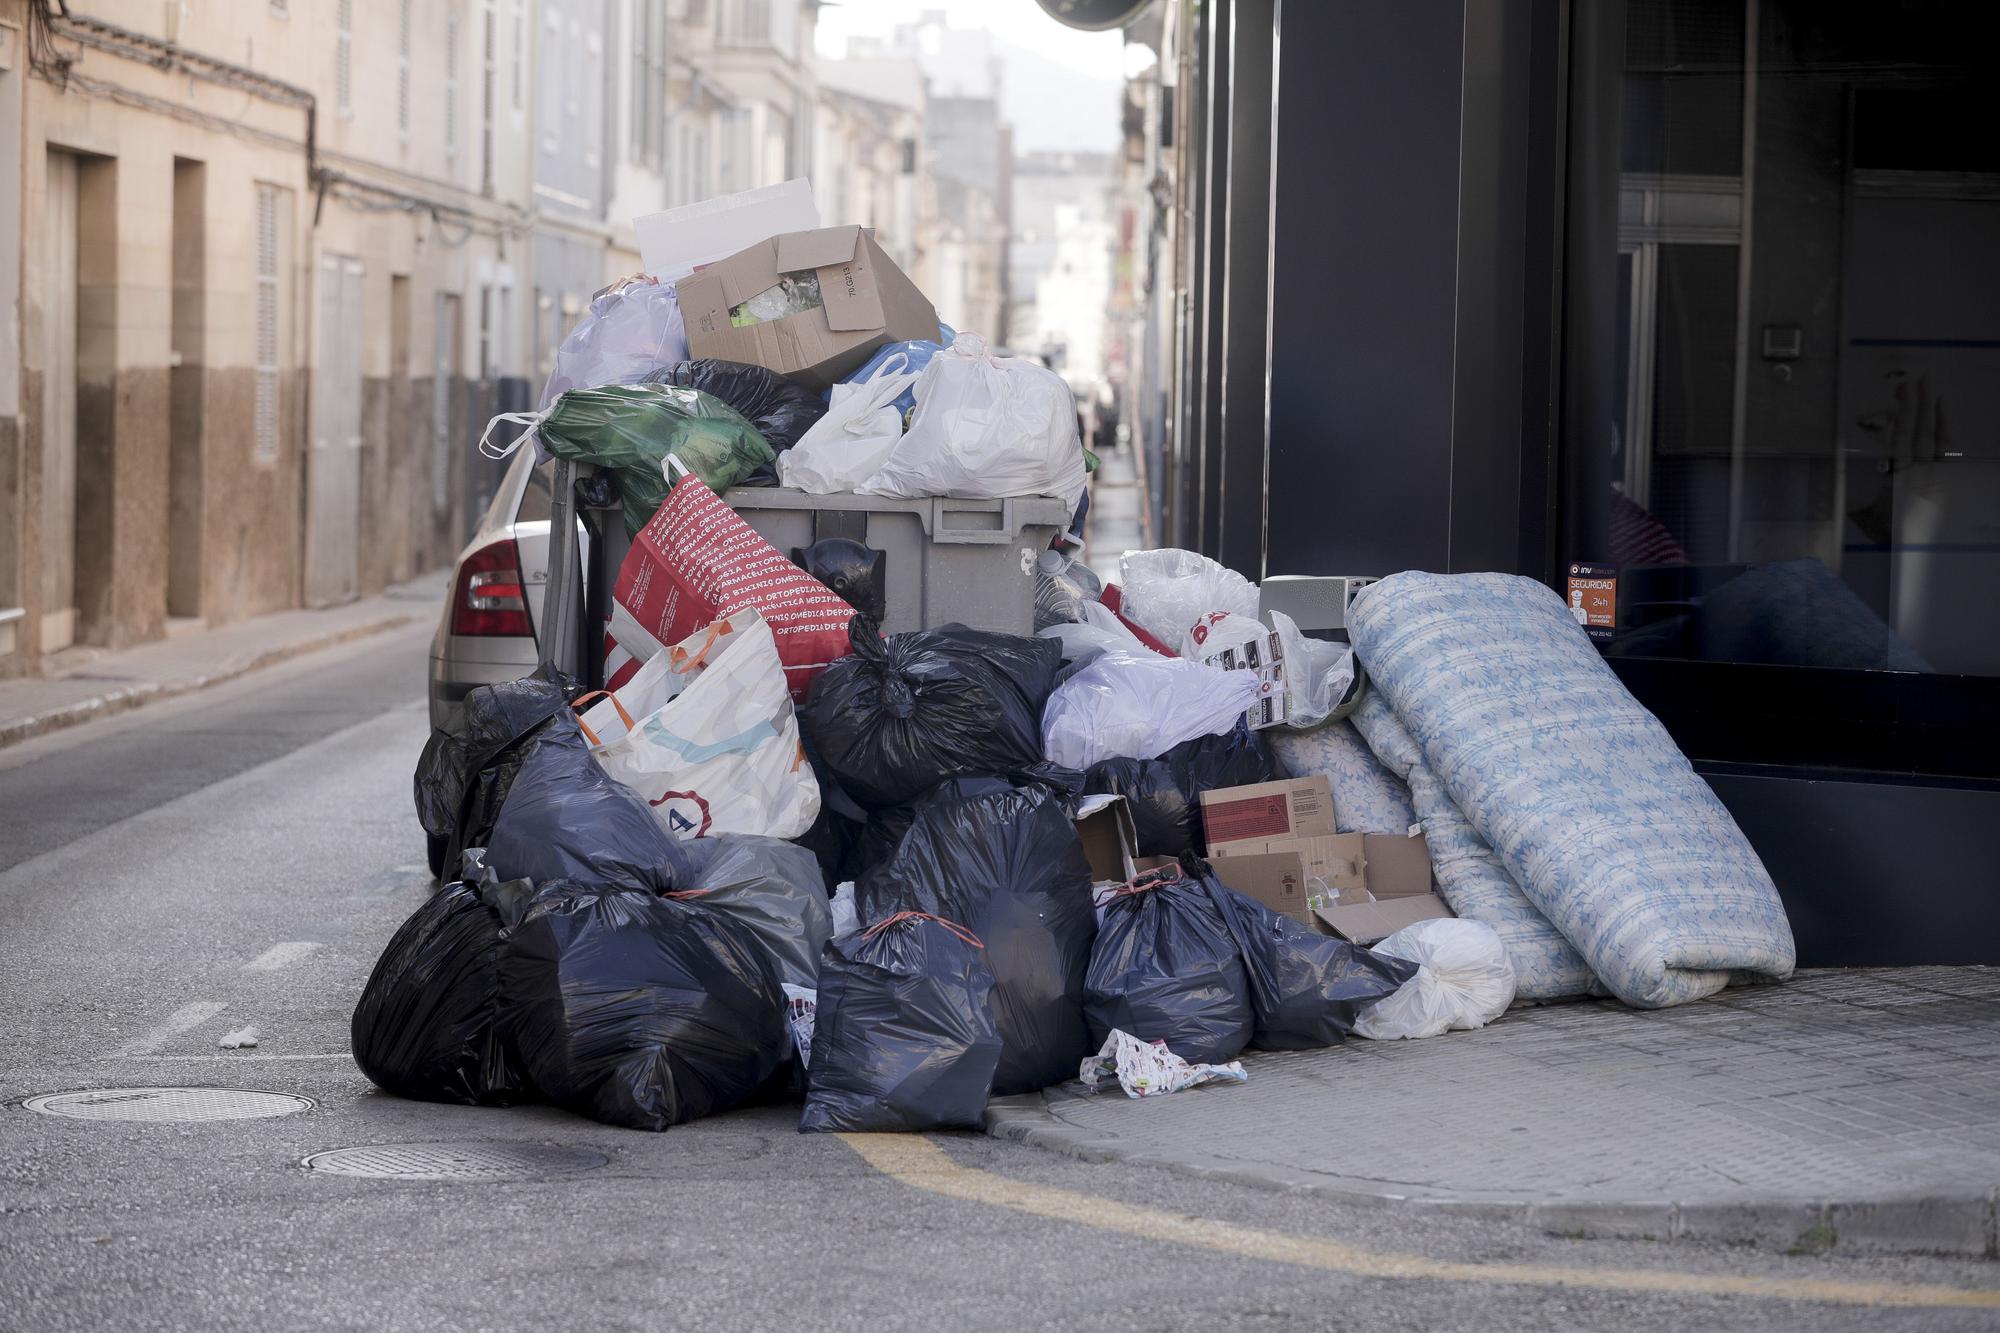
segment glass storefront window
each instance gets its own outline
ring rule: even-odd
[[[1614,655],[2000,676],[2000,136],[1993,132],[2000,7],[1987,0],[1632,0],[1625,5],[1616,261],[1617,351],[1611,419],[1602,425],[1609,466],[1584,471],[1598,504],[1589,538],[1571,533],[1570,559],[1616,567],[1615,625],[1600,632]]]

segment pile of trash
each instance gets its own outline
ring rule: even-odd
[[[401,1096],[487,1106],[542,1100],[609,1124],[655,1130],[751,1102],[797,1102],[802,1130],[889,1131],[981,1126],[989,1099],[1076,1080],[1142,1097],[1245,1079],[1241,1053],[1435,1035],[1490,1023],[1515,1001],[1524,915],[1457,892],[1464,864],[1514,876],[1519,904],[1586,950],[1604,893],[1640,894],[1600,824],[1590,851],[1610,877],[1509,838],[1519,796],[1454,785],[1440,737],[1486,724],[1443,712],[1391,615],[1354,614],[1382,634],[1349,644],[1308,634],[1241,576],[1191,551],[1128,552],[1113,584],[1078,561],[1074,532],[1014,571],[1034,578],[1033,618],[1010,632],[949,623],[883,634],[880,552],[846,539],[785,556],[721,498],[741,484],[890,497],[1056,496],[1081,512],[1087,463],[1068,386],[1037,362],[991,357],[975,334],[953,335],[865,231],[833,228],[776,235],[670,283],[636,280],[602,292],[562,347],[541,410],[517,422],[540,449],[608,475],[632,539],[607,610],[604,680],[575,681],[556,668],[470,692],[458,730],[433,734],[414,777],[419,822],[453,875],[390,940],[353,1014],[354,1058],[372,1081]],[[1780,970],[1777,960],[1693,948],[1667,966]],[[860,272],[874,318],[831,308],[852,298]],[[1481,861],[1463,833],[1495,829]],[[1362,593],[1387,607],[1394,578]],[[1456,839],[1433,851],[1432,818]]]

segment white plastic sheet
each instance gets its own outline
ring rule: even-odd
[[[1336,642],[1313,639],[1304,634],[1284,612],[1272,610],[1272,623],[1281,643],[1286,664],[1289,705],[1286,726],[1303,731],[1324,723],[1335,711],[1355,678],[1352,648]]]
[[[1254,671],[1227,671],[1184,659],[1162,657],[1149,651],[1110,650],[1100,654],[1054,691],[1044,709],[1042,738],[1045,758],[1066,768],[1082,770],[1102,760],[1119,757],[1155,758],[1182,741],[1229,730],[1258,696],[1261,686]]]
[[[855,488],[858,493],[903,498],[934,496],[977,498],[1054,495],[1074,508],[1086,485],[1074,398],[1063,379],[1033,360],[990,357],[982,337],[961,333],[950,348],[933,356],[915,384],[915,411],[908,431],[874,477]]]
[[[1248,1075],[1238,1060],[1222,1064],[1192,1064],[1170,1051],[1164,1041],[1145,1042],[1119,1029],[1112,1029],[1099,1052],[1083,1060],[1078,1077],[1092,1094],[1118,1085],[1130,1099],[1169,1094],[1211,1082],[1246,1083]]]
[[[1125,552],[1120,559],[1121,612],[1168,645],[1178,645],[1196,623],[1213,612],[1226,612],[1255,620],[1260,606],[1257,587],[1238,573],[1198,553],[1174,548]]]
[[[1395,932],[1374,946],[1376,952],[1418,963],[1419,971],[1393,994],[1361,1011],[1354,1029],[1359,1036],[1377,1040],[1429,1038],[1451,1030],[1470,1030],[1482,1027],[1504,1013],[1515,997],[1516,975],[1500,937],[1489,925],[1466,919],[1442,918],[1419,922]]]

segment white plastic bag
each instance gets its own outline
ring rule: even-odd
[[[1488,925],[1467,919],[1441,918],[1418,922],[1397,931],[1374,946],[1375,952],[1418,963],[1419,971],[1391,995],[1361,1010],[1353,1030],[1362,1037],[1378,1040],[1433,1037],[1450,1030],[1470,1030],[1482,1027],[1504,1013],[1516,994],[1516,975],[1499,935]]]
[[[1054,690],[1043,713],[1044,757],[1065,768],[1082,770],[1102,760],[1116,757],[1155,758],[1186,739],[1228,731],[1259,695],[1261,685],[1254,671],[1226,671],[1186,659],[1162,657],[1155,653],[1116,650],[1103,652]]]
[[[1337,642],[1313,639],[1304,634],[1287,614],[1273,609],[1271,617],[1284,654],[1289,699],[1286,726],[1299,731],[1317,727],[1331,717],[1355,679],[1353,649]]]
[[[671,673],[689,679],[666,703],[648,715],[636,715],[618,739],[593,744],[593,752],[607,773],[645,798],[668,833],[683,839],[722,833],[753,833],[778,838],[800,837],[812,824],[819,810],[819,786],[803,753],[796,716],[770,625],[757,611],[748,608],[707,627],[660,654]]]
[[[1094,601],[1081,604],[1085,622],[1054,624],[1040,631],[1038,636],[1057,640],[1062,646],[1065,661],[1075,661],[1099,652],[1114,651],[1136,654],[1152,652],[1106,607]]]
[[[687,336],[674,287],[645,277],[617,284],[598,295],[557,349],[554,367],[538,405],[545,413],[561,393],[575,388],[638,382],[655,369],[689,359]]]
[[[831,896],[829,906],[833,924],[833,938],[839,938],[851,934],[860,928],[855,897],[855,882],[845,881],[837,886]]]
[[[1074,509],[1086,483],[1073,396],[1063,379],[1038,363],[1020,358],[992,358],[978,335],[959,334],[952,347],[933,356],[915,384],[915,409],[909,429],[873,478],[854,488],[858,493],[903,498],[938,496],[973,498],[1054,495]]]
[[[852,491],[875,475],[903,438],[903,417],[895,401],[918,381],[919,373],[907,369],[909,358],[906,353],[891,358],[867,381],[833,384],[828,412],[810,427],[792,448],[780,453],[777,465],[781,484],[815,494]]]
[[[1255,621],[1260,606],[1257,587],[1241,575],[1198,553],[1174,548],[1124,552],[1120,559],[1121,613],[1169,645],[1179,645],[1192,626],[1212,612],[1228,612]]]

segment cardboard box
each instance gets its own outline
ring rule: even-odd
[[[1091,867],[1092,882],[1114,881],[1120,883],[1129,882],[1139,871],[1135,863],[1136,833],[1127,804],[1122,796],[1086,797],[1075,824]]]
[[[1201,794],[1200,804],[1206,840],[1212,851],[1219,844],[1252,840],[1335,835],[1335,815],[1329,780],[1324,773],[1305,778],[1209,790]]]
[[[1433,871],[1426,841],[1420,831],[1404,836],[1393,834],[1360,834],[1365,862],[1365,888],[1357,890],[1344,887],[1336,904],[1315,907],[1314,915],[1320,928],[1361,945],[1373,944],[1397,930],[1418,921],[1454,915],[1433,889]]]
[[[721,196],[634,219],[644,270],[663,281],[674,281],[702,266],[739,252],[746,242],[819,227],[820,219],[808,179],[797,178],[778,184]]]
[[[1243,840],[1211,845],[1211,856],[1216,861],[1234,861],[1242,858],[1287,854],[1296,857],[1306,878],[1321,890],[1360,889],[1367,886],[1364,838],[1359,834],[1336,834],[1301,838]]]
[[[826,387],[862,364],[882,343],[938,337],[936,309],[862,227],[844,226],[781,234],[752,245],[681,280],[676,288],[693,356],[760,365],[812,385]],[[786,281],[796,283],[809,273],[817,283],[819,304],[781,317],[746,323],[746,303]]]
[[[1287,851],[1270,853],[1243,853],[1225,857],[1217,856],[1210,864],[1217,879],[1227,887],[1255,900],[1274,911],[1310,926],[1314,923],[1312,908],[1313,884],[1303,867],[1299,853]]]

